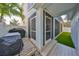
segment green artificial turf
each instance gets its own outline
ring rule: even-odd
[[[58,42],[59,43],[63,44],[70,47],[74,48],[74,45],[71,38],[70,32],[62,32],[56,39]]]

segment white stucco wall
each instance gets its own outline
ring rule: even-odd
[[[18,26],[6,25],[2,23],[0,23],[0,37],[1,37],[8,33],[9,30],[13,28],[22,28],[26,31],[26,28],[25,26]],[[27,32],[26,32],[26,36],[27,36]]]
[[[62,27],[62,32],[71,32],[71,27]]]
[[[4,24],[2,23],[0,23],[0,37],[1,37],[7,33],[7,30]]]
[[[22,6],[23,10],[23,13],[25,17],[24,18],[24,26],[26,27],[24,27],[26,31],[26,35],[28,38],[28,21],[27,12],[28,12],[27,8],[27,4],[25,3],[23,3],[23,8]]]
[[[78,52],[78,56],[79,54],[79,11],[77,11],[76,14],[72,20],[71,29],[71,34],[75,47]],[[78,10],[79,10],[79,9],[78,8]]]

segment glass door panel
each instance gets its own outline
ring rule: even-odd
[[[36,18],[35,17],[31,19],[30,22],[30,33],[31,39],[32,37],[35,41],[36,39]]]
[[[52,20],[51,22],[52,18],[47,16],[45,18],[45,43],[49,42],[51,39],[52,26]]]
[[[60,32],[60,24],[56,19],[55,21],[55,36],[57,36]]]

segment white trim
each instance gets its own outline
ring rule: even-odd
[[[31,7],[28,9],[27,8],[28,12],[34,7],[35,3],[33,3]],[[28,2],[27,6],[28,8],[28,4],[29,4]]]
[[[32,8],[31,10],[27,12],[27,16],[28,18],[34,13],[37,11],[36,9]]]
[[[49,43],[51,40],[51,38],[49,38],[45,43],[45,45]]]
[[[44,8],[43,10],[49,14],[49,15],[53,16],[49,10]]]
[[[54,39],[56,39],[59,35],[63,33],[64,32],[60,32]]]
[[[30,19],[31,20],[35,18],[37,17],[35,16]]]

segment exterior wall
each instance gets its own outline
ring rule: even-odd
[[[5,25],[2,21],[0,24],[0,37],[1,37],[6,34],[7,34],[10,29],[15,28],[23,28],[26,32],[26,38],[28,33],[27,28],[28,27],[27,24],[28,24],[27,21],[27,5],[23,4],[24,13],[25,17],[24,22],[26,23],[22,26],[17,26],[9,25]]]
[[[75,15],[72,20],[71,31],[71,35],[76,49],[77,49],[78,53],[79,56],[79,10],[78,12],[79,9],[78,9]]]
[[[23,13],[25,17],[24,18],[24,26],[23,27],[25,28],[26,32],[26,37],[28,37],[28,22],[27,13],[28,11],[27,10],[27,6],[24,2],[22,8],[23,6]]]
[[[71,32],[71,27],[63,27],[62,31],[65,32]]]
[[[1,37],[7,33],[8,32],[4,24],[2,23],[0,23],[0,37]]]
[[[36,40],[32,39],[31,39],[35,45],[39,48],[39,50],[42,48],[43,44],[43,19],[42,15],[43,17],[43,12],[42,8],[35,9],[33,8],[29,10],[27,14],[28,18],[34,13],[36,13]],[[28,20],[30,20],[29,18]]]
[[[35,9],[37,10],[32,12],[32,13],[36,12],[36,40],[32,39],[33,43],[39,48],[40,51],[43,46],[43,20],[42,16],[43,16],[42,12],[43,12],[42,8],[38,8],[40,9]],[[32,8],[31,10],[33,10]]]
[[[39,49],[40,51],[43,46],[44,37],[43,34],[44,33],[43,30],[43,24],[44,26],[43,22],[44,18],[43,20],[43,10],[44,10],[50,14],[52,14],[50,12],[42,7],[41,7],[34,9],[35,8],[31,8],[28,12],[28,19],[35,11],[36,13],[36,40],[32,39],[32,40],[34,43]],[[53,26],[52,24],[53,28],[53,38],[55,38],[55,20],[53,18]],[[59,20],[59,22],[60,22],[60,21]],[[60,27],[61,27],[61,26],[60,25]],[[60,31],[61,33],[61,30]]]
[[[39,7],[41,8],[36,9],[36,11],[33,11],[33,7],[30,11],[29,9],[28,15],[28,19],[29,17],[32,13],[36,12],[36,40],[33,40],[32,38],[32,40],[39,49],[40,50],[43,46],[43,39],[44,41],[43,37],[44,39],[43,32],[43,8]],[[31,11],[32,11],[32,12],[31,13]]]
[[[22,29],[26,30],[26,27],[24,26],[19,26],[7,25],[3,24],[5,23],[0,23],[0,37],[1,37],[8,33],[9,30],[13,28],[24,28]],[[27,35],[26,34],[26,36],[27,36]]]

